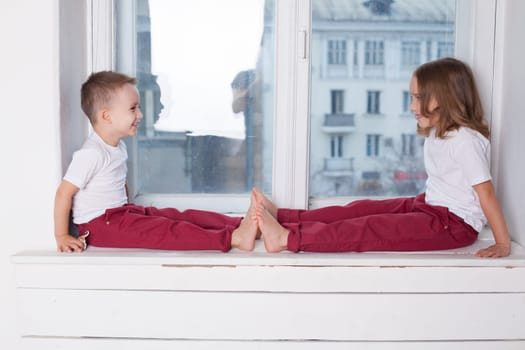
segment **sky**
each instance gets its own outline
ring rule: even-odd
[[[155,126],[158,130],[173,131],[193,130],[195,134],[212,134],[240,138],[244,138],[244,124],[242,113],[234,114],[231,108],[232,96],[230,84],[238,71],[255,68],[263,26],[263,12],[264,0],[202,0],[180,1],[150,0],[152,63],[153,74],[157,75],[162,94],[161,101],[164,107],[159,120]]]

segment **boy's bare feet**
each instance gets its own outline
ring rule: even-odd
[[[263,207],[275,218],[277,218],[277,213],[278,209],[276,205],[259,190],[257,188],[253,188],[252,192],[255,197],[256,202],[262,204]]]
[[[247,212],[245,217],[241,221],[239,227],[232,232],[231,246],[246,251],[252,251],[254,248],[256,236],[258,235],[259,231],[256,216],[255,197],[252,195],[250,206]]]
[[[287,249],[287,244],[289,232],[287,229],[280,225],[273,215],[262,205],[258,204],[256,210],[257,216],[257,222],[259,227],[262,232],[263,241],[268,252],[279,252]]]

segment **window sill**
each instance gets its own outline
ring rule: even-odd
[[[416,342],[447,341],[457,349],[465,347],[468,341],[509,344],[510,340],[525,340],[525,302],[525,249],[514,243],[512,256],[500,259],[483,259],[472,256],[476,250],[492,242],[483,238],[468,248],[446,251],[403,253],[290,253],[268,254],[259,240],[254,252],[248,253],[233,250],[229,253],[198,251],[177,252],[136,249],[103,249],[91,247],[81,254],[62,254],[51,251],[25,251],[14,255],[18,309],[19,333],[26,339],[44,340],[54,338],[69,339],[76,344],[88,338],[108,340],[104,349],[118,348],[123,338],[134,342],[173,341],[213,341],[219,348],[226,341],[241,342],[239,348],[254,348],[269,341],[279,341],[282,348],[287,348],[291,341],[314,342],[324,349],[339,343],[342,347],[361,342],[383,344],[385,349]]]

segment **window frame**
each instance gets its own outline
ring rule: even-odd
[[[286,207],[305,208],[314,208],[330,204],[346,203],[356,198],[350,197],[316,198],[308,199],[309,163],[309,151],[310,65],[311,2],[301,0],[275,1],[275,84],[272,187],[272,196],[277,205]],[[492,124],[494,52],[494,46],[496,23],[496,0],[477,1],[473,0],[456,0],[455,56],[469,63],[477,76],[478,84],[489,122]],[[131,50],[135,50],[134,43],[115,37],[114,0],[89,0],[88,11],[91,18],[88,42],[90,54],[88,61],[92,71],[115,68],[114,42],[119,39],[119,45],[127,45]],[[177,195],[142,195],[139,199],[135,193],[131,193],[133,200],[140,199],[140,202],[160,206],[176,206],[182,209],[190,207],[214,210],[229,213],[236,212],[243,213],[248,205],[248,195],[234,195],[228,196],[206,195],[187,196]],[[135,23],[131,20],[120,25],[132,29]],[[130,187],[133,187],[133,168],[129,168]],[[493,139],[493,149],[497,155],[498,141]],[[501,127],[496,120],[496,129]],[[493,160],[493,167],[498,164]]]

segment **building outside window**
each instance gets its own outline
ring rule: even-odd
[[[365,43],[365,64],[374,66],[379,65],[384,65],[384,42],[377,40],[367,40]]]
[[[403,133],[402,135],[401,133],[402,145],[402,152],[401,152],[403,156],[408,156],[412,157],[415,156],[415,151],[416,139],[417,135],[415,134],[407,134]]]
[[[331,93],[331,113],[334,114],[339,114],[344,112],[344,90],[332,90]]]
[[[409,67],[414,67],[420,65],[421,55],[421,48],[420,50],[421,43],[416,41],[404,41],[400,44],[402,45],[401,50],[401,62],[402,66]]]
[[[452,57],[454,53],[454,43],[452,42],[438,42],[437,51],[437,56],[438,58],[445,57]]]
[[[454,56],[456,0],[420,0],[416,9],[412,2],[403,0],[389,1],[372,0],[365,2],[357,0],[312,0],[311,76],[309,178],[309,195],[311,199],[335,195],[351,196],[416,194],[424,189],[424,168],[421,149],[421,139],[416,133],[416,119],[407,117],[410,112],[410,98],[408,87],[413,70],[419,65],[442,55]],[[326,75],[318,73],[330,70],[324,64],[326,33],[333,37],[337,36],[346,38],[349,57],[353,57],[353,66],[342,75]],[[326,124],[326,114],[334,112],[334,96],[328,91],[344,90],[346,95],[359,97],[344,106],[349,126],[338,130],[316,126]],[[326,154],[335,154],[336,135],[344,135],[343,158],[350,160],[344,171],[333,171],[336,167],[331,160],[327,163]],[[323,96],[329,96],[333,100],[329,103]],[[330,120],[335,124],[335,115]],[[327,164],[331,166],[327,172]],[[331,145],[328,151],[326,145]]]
[[[365,111],[369,114],[380,114],[380,107],[381,103],[380,99],[381,93],[380,91],[367,91],[367,111]]]
[[[380,154],[380,143],[381,135],[377,134],[369,134],[367,135],[366,136],[366,155],[369,157],[378,157]]]
[[[335,65],[346,65],[346,57],[347,53],[346,46],[346,40],[328,40],[328,64]]]
[[[406,114],[410,112],[411,98],[410,92],[405,90],[405,91],[402,92],[402,113]]]
[[[341,135],[335,135],[331,137],[330,142],[330,154],[331,158],[343,158],[343,143],[344,137]]]

